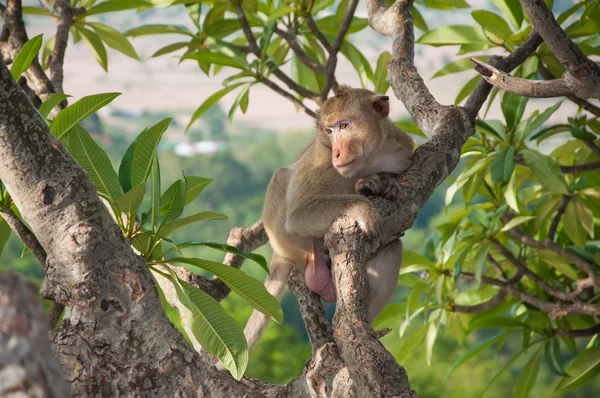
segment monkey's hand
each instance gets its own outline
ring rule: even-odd
[[[356,192],[365,196],[383,196],[391,200],[398,200],[401,196],[401,187],[396,175],[389,173],[382,173],[357,180],[355,187]]]
[[[383,223],[381,217],[370,202],[366,200],[353,203],[347,208],[344,214],[345,215],[357,221],[362,231],[366,234],[372,236],[378,236],[381,232]]]

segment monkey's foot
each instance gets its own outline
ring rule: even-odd
[[[401,187],[396,175],[389,173],[383,173],[359,179],[355,184],[355,188],[356,192],[365,196],[383,196],[391,200],[399,199],[401,194]]]

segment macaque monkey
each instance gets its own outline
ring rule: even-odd
[[[290,272],[294,266],[304,273],[307,286],[325,301],[334,302],[335,298],[329,259],[323,247],[323,238],[337,218],[344,215],[352,217],[364,233],[374,236],[380,233],[382,221],[371,203],[361,192],[397,198],[401,188],[389,173],[401,173],[410,165],[414,144],[412,138],[389,120],[389,96],[379,96],[368,90],[340,86],[336,95],[325,102],[318,116],[316,137],[290,167],[276,170],[267,189],[262,220],[274,252],[265,286],[270,293],[280,299]],[[366,265],[370,290],[368,301],[368,320],[372,321],[389,300],[396,286],[402,255],[402,242],[398,239],[384,246]],[[253,347],[268,324],[268,318],[255,310],[245,329],[249,350]]]

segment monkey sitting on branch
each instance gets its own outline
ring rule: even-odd
[[[369,90],[340,86],[336,95],[325,102],[318,116],[316,137],[289,168],[278,169],[274,174],[267,189],[263,213],[263,222],[274,252],[264,287],[279,300],[293,266],[304,273],[307,286],[325,301],[334,302],[335,298],[329,259],[323,247],[323,238],[337,218],[346,215],[357,221],[360,228],[365,234],[375,236],[381,232],[381,219],[371,202],[361,192],[396,198],[399,193],[399,184],[388,173],[401,173],[409,167],[414,147],[413,139],[389,119],[389,97],[377,95]],[[396,286],[402,257],[402,242],[398,240],[386,244],[366,265],[369,285],[368,320],[373,321],[391,297]],[[250,351],[268,324],[268,317],[255,310],[244,329]]]

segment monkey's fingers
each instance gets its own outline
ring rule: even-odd
[[[379,195],[382,191],[384,185],[381,180],[381,178],[377,175],[373,175],[373,176],[362,178],[358,180],[355,184],[355,191],[360,194],[364,196],[370,196]]]

